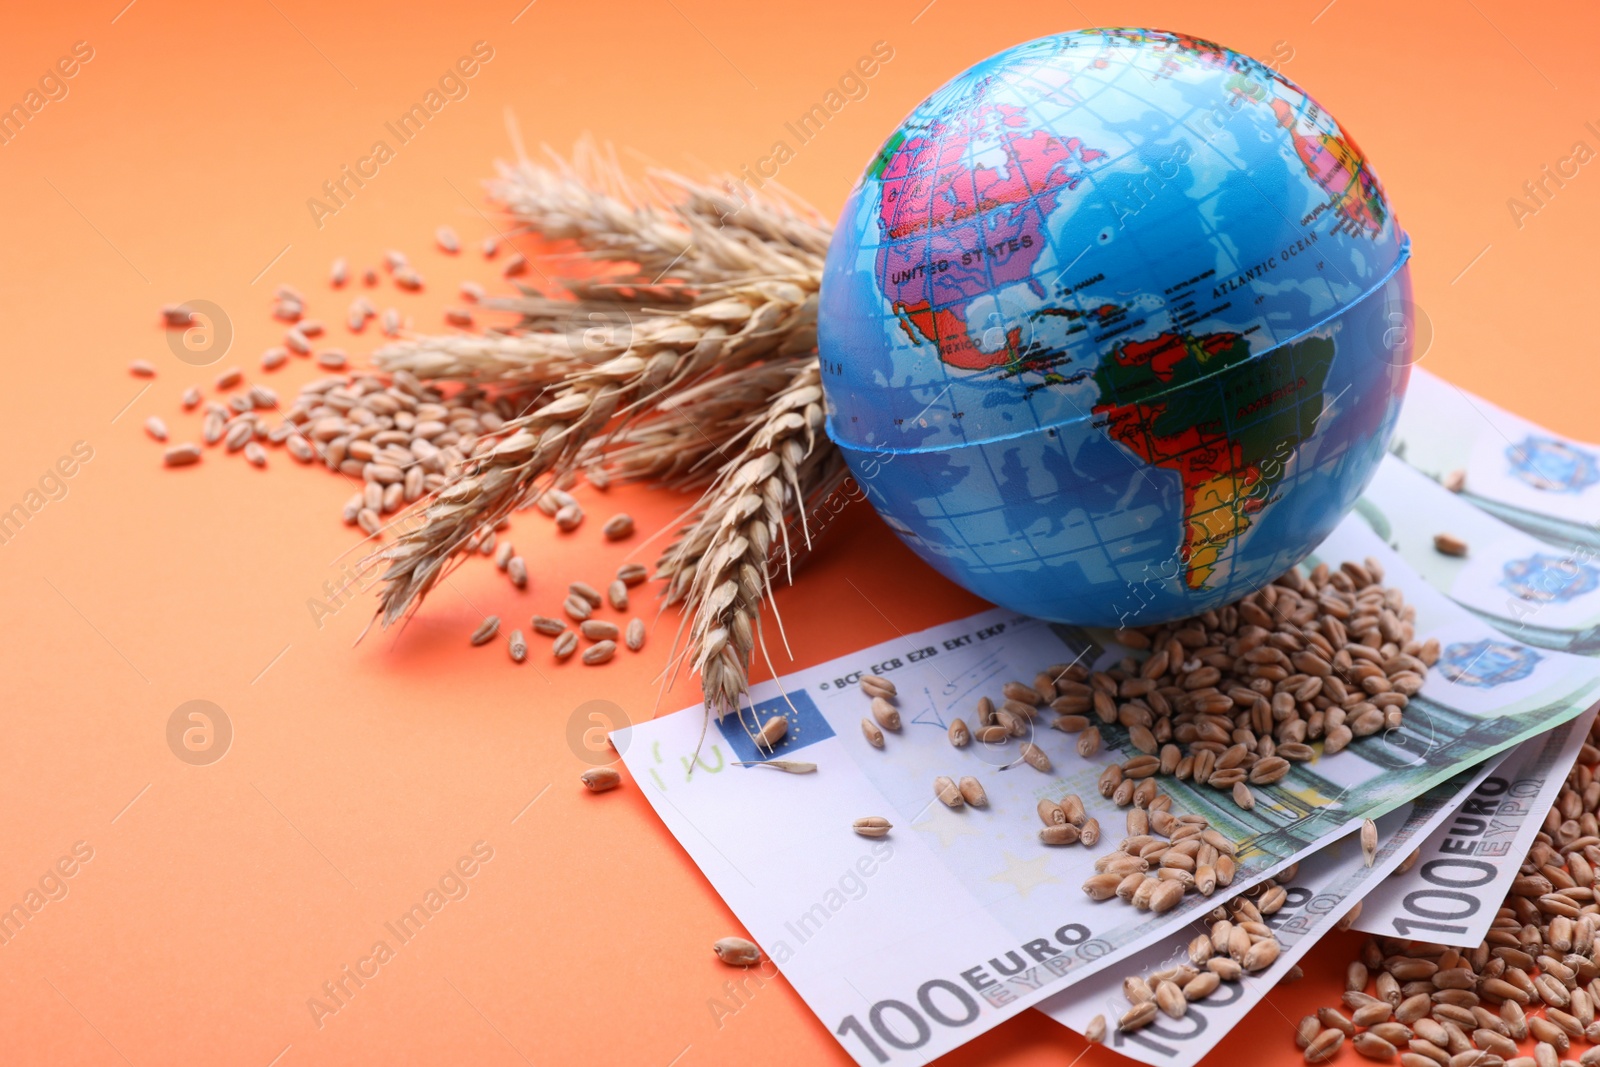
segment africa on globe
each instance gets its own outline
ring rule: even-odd
[[[889,137],[849,196],[828,252],[820,299],[819,340],[830,432],[868,498],[905,543],[947,577],[992,602],[1031,616],[1084,625],[1137,626],[1194,614],[1243,597],[1306,557],[1352,507],[1381,460],[1404,394],[1412,355],[1409,244],[1370,164],[1340,123],[1288,79],[1247,56],[1192,36],[1140,28],[1069,31],[1017,46],[973,66],[927,98]]]

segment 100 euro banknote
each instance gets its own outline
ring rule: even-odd
[[[1420,368],[1413,368],[1408,395],[1389,448],[1407,463],[1437,481],[1461,476],[1463,497],[1506,522],[1553,543],[1582,548],[1591,560],[1600,547],[1600,446],[1564,437]]]
[[[1368,932],[1464,947],[1476,946],[1483,940],[1521,867],[1521,861],[1540,829],[1588,735],[1596,713],[1593,707],[1577,718],[1515,747],[1450,817],[1421,843],[1417,862],[1403,874],[1397,874],[1373,888],[1354,926]]]
[[[1017,763],[1017,745],[952,747],[945,734],[952,720],[1012,679],[1029,679],[1048,664],[1080,662],[1106,668],[1131,654],[1108,633],[1049,624],[997,610],[900,638],[754,688],[756,717],[785,716],[788,732],[769,757],[817,763],[815,775],[788,775],[741,764],[768,760],[733,717],[714,725],[703,748],[699,707],[613,735],[626,763],[661,818],[794,987],[859,1063],[923,1063],[1180,928],[1219,901],[1192,893],[1165,915],[1139,911],[1116,899],[1094,904],[1080,888],[1120,834],[1124,813],[1100,797],[1095,784],[1104,767],[1138,754],[1120,725],[1106,726],[1102,751],[1081,759],[1068,735],[1041,728],[1031,738],[1054,765],[1047,774]],[[1600,662],[1518,647],[1421,581],[1360,519],[1348,519],[1317,552],[1331,562],[1375,556],[1416,609],[1417,635],[1440,640],[1442,659],[1406,709],[1403,726],[1294,767],[1282,781],[1258,789],[1254,809],[1238,809],[1224,792],[1162,777],[1177,810],[1199,814],[1240,847],[1235,893],[1351,831],[1361,818],[1383,815],[1512,745],[1569,719],[1593,702]],[[1099,847],[1047,848],[1038,840],[1037,801],[1077,793],[1108,829]],[[859,726],[868,704],[856,683],[863,673],[886,675],[897,684],[904,727],[880,750],[869,745]],[[934,778],[978,776],[989,797],[988,807],[952,810],[934,800]],[[872,843],[850,833],[854,818],[881,815],[895,826],[889,836]]]
[[[1392,871],[1398,867],[1416,844],[1449,819],[1494,772],[1503,757],[1492,757],[1479,767],[1468,769],[1378,820],[1379,850],[1372,867],[1367,867],[1355,834],[1338,839],[1301,862],[1279,911],[1263,917],[1283,948],[1276,962],[1263,972],[1221,986],[1207,998],[1191,1002],[1182,1020],[1159,1016],[1155,1022],[1134,1032],[1120,1032],[1114,1023],[1130,1007],[1122,992],[1122,978],[1130,974],[1145,975],[1186,961],[1190,939],[1209,930],[1209,923],[1196,922],[1044,1002],[1037,1009],[1082,1034],[1097,1015],[1110,1023],[1106,1044],[1127,1057],[1161,1067],[1190,1067],[1215,1047],[1326,933]]]
[[[1470,494],[1453,492],[1392,455],[1383,461],[1355,510],[1426,582],[1498,629],[1526,644],[1600,657],[1600,559],[1585,545],[1549,543],[1497,517],[1504,510],[1488,511],[1475,504]],[[1447,533],[1466,547],[1464,555],[1447,555],[1435,549],[1434,536]]]
[[[1485,510],[1469,494],[1453,492],[1394,456],[1387,458],[1361,499],[1356,512],[1430,584],[1518,643],[1600,657],[1600,568],[1584,545],[1552,544],[1496,517],[1507,509]],[[1575,721],[1519,746],[1502,769],[1453,819],[1422,845],[1422,862],[1374,890],[1356,925],[1370,932],[1419,937],[1455,945],[1476,945],[1485,934],[1518,869],[1516,862],[1531,844],[1586,739],[1593,709]],[[1466,546],[1465,555],[1447,555],[1436,550],[1432,538],[1444,531]],[[1495,430],[1485,419],[1474,419],[1481,429]],[[1531,437],[1547,433],[1534,427]]]

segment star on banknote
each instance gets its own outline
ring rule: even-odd
[[[941,848],[949,848],[953,841],[963,836],[983,836],[983,832],[969,816],[938,804],[930,804],[925,814],[912,822],[912,829],[938,835]]]
[[[1004,869],[989,877],[989,881],[1012,885],[1020,896],[1026,898],[1032,890],[1050,883],[1060,884],[1062,880],[1051,874],[1046,869],[1051,857],[1046,853],[1031,859],[1023,859],[1007,850],[1003,852],[1005,863]]]

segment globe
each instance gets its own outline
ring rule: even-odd
[[[1066,32],[1019,45],[975,65],[932,94],[889,136],[849,196],[827,255],[820,295],[818,335],[831,438],[838,444],[864,494],[903,541],[943,575],[993,603],[1031,616],[1080,625],[1141,626],[1201,613],[1245,596],[1305,558],[1353,506],[1380,461],[1402,402],[1412,356],[1409,244],[1370,164],[1341,124],[1291,81],[1248,56],[1191,36],[1142,28]]]

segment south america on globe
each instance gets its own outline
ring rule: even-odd
[[[828,251],[820,298],[819,341],[830,432],[865,495],[903,541],[945,576],[992,602],[1031,616],[1083,625],[1142,626],[1195,614],[1241,598],[1305,558],[1353,506],[1381,459],[1402,402],[1412,356],[1409,244],[1367,159],[1338,121],[1280,73],[1244,55],[1188,35],[1145,29],[1096,29],[1065,33],[1018,45],[970,68],[930,96],[892,133],[850,194]]]

